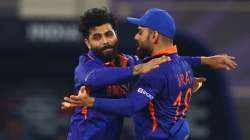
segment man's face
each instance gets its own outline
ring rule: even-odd
[[[143,58],[147,57],[151,55],[153,50],[152,49],[152,44],[150,40],[150,34],[151,34],[149,29],[148,28],[139,26],[138,29],[138,31],[134,38],[137,42],[139,46],[138,46],[137,50],[137,54],[139,58]]]
[[[85,39],[85,42],[89,49],[95,52],[97,56],[105,62],[109,61],[114,58],[116,51],[117,51],[115,46],[118,40],[115,32],[111,24],[107,23],[105,24],[91,28],[89,32],[89,35],[87,39]]]

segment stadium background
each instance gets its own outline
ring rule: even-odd
[[[118,17],[119,21],[118,33],[120,40],[119,46],[120,50],[126,53],[133,54],[136,44],[133,40],[133,36],[136,31],[136,27],[125,22],[125,16],[141,16],[147,8],[157,7],[169,10],[175,19],[178,31],[176,42],[179,48],[180,53],[184,55],[207,55],[223,53],[227,53],[237,57],[238,69],[229,72],[221,71],[214,71],[205,67],[200,67],[195,69],[196,75],[201,75],[206,76],[208,80],[204,87],[199,93],[193,96],[189,118],[191,129],[192,140],[199,140],[222,139],[229,140],[250,139],[248,120],[250,116],[249,108],[250,94],[250,66],[248,61],[250,38],[250,1],[244,0],[223,0],[219,1],[211,0],[192,0],[184,1],[162,0],[153,1],[138,0],[136,1],[130,0],[29,0],[0,0],[0,95],[1,99],[0,106],[0,140],[62,140],[66,139],[70,113],[60,112],[60,104],[62,97],[72,92],[73,78],[73,71],[78,62],[78,56],[87,50],[82,43],[81,37],[77,30],[78,21],[79,17],[86,9],[94,7],[108,7]],[[133,134],[131,130],[131,120],[127,119],[122,139],[132,139]]]

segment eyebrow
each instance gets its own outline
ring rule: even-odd
[[[113,30],[109,30],[105,32],[98,32],[91,34],[94,35],[101,35],[109,32],[113,32]]]

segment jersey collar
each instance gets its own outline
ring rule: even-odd
[[[178,53],[176,45],[169,47],[167,47],[164,49],[160,51],[154,55],[150,57],[144,59],[143,62],[147,62],[151,60],[152,59],[159,57],[161,57],[163,55],[169,55]]]
[[[177,53],[177,48],[175,44],[174,46],[168,47],[164,48],[166,49],[161,50],[156,54],[153,56],[152,57],[160,55],[170,55],[176,53]]]

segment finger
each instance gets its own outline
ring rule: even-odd
[[[70,99],[78,101],[81,100],[82,97],[80,96],[71,95],[70,98]]]
[[[171,58],[167,56],[163,55],[161,58],[161,60],[165,62],[170,61],[171,61]]]
[[[194,93],[198,91],[202,86],[202,82],[200,82],[195,86],[197,87],[194,87],[193,91]]]
[[[63,102],[61,106],[61,109],[64,110],[70,110],[71,108],[71,104],[67,102]]]
[[[235,69],[235,66],[233,61],[231,60],[227,60],[223,63],[226,65],[226,69],[228,69],[228,67],[231,69]]]
[[[67,102],[71,99],[68,97],[64,97],[64,101],[68,101]]]
[[[238,65],[234,60],[233,62],[234,66],[237,66]]]
[[[72,105],[70,103],[66,102],[62,102],[62,107],[68,108]]]
[[[235,68],[237,65],[238,64],[234,61],[230,59],[231,60],[227,60],[230,61],[230,62]]]
[[[76,100],[68,97],[65,97],[64,100],[65,101],[69,103],[77,104],[81,104],[81,101],[80,100]]]
[[[79,105],[66,102],[63,102],[61,106],[61,109],[65,110],[69,110],[73,109],[77,107],[79,107]]]
[[[234,65],[232,60],[226,57],[224,57],[223,61],[221,63],[222,67],[226,69],[229,69],[226,67],[233,68],[234,66]]]
[[[207,79],[204,77],[198,77],[195,79],[199,82],[205,82]]]
[[[86,87],[85,86],[81,86],[80,91],[81,96],[82,95],[86,95]]]
[[[162,63],[167,62],[168,58],[167,60],[167,57],[161,58],[163,57],[159,58],[160,59],[157,58],[153,63],[156,65],[158,65]]]
[[[226,56],[230,59],[234,60],[237,59],[233,56]]]
[[[166,61],[167,57],[165,55],[163,56],[162,56],[158,58],[153,59],[152,62],[156,63],[164,61]]]
[[[160,66],[158,65],[154,65],[153,68],[154,69],[158,68]]]
[[[167,61],[171,61],[171,58],[167,56],[167,58],[166,56]]]

